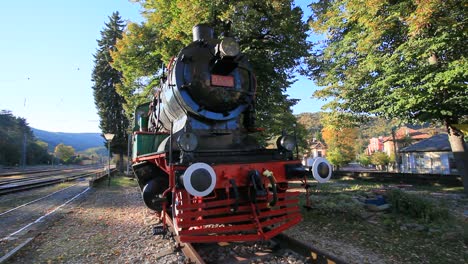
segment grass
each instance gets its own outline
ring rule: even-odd
[[[114,174],[111,178],[110,187],[137,187],[138,185],[137,181],[133,178],[128,177],[123,174]],[[108,179],[106,175],[102,180],[97,183],[96,187],[100,188],[109,186],[108,185]]]
[[[359,247],[369,249],[396,263],[404,262],[419,263],[468,263],[468,226],[464,218],[451,213],[455,210],[460,210],[459,206],[466,207],[467,199],[462,197],[456,204],[446,202],[442,199],[429,198],[429,193],[436,192],[451,194],[459,192],[458,188],[450,188],[444,192],[445,187],[433,186],[413,188],[416,193],[410,193],[402,191],[390,191],[386,197],[392,205],[392,209],[385,212],[368,212],[358,200],[374,194],[370,191],[384,187],[380,184],[356,180],[340,179],[318,186],[312,194],[311,199],[314,209],[308,210],[303,208],[304,222],[303,224],[319,235],[326,228],[326,232],[338,240],[355,244]],[[305,205],[305,196],[302,196],[301,204]]]

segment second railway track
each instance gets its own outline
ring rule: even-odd
[[[54,172],[50,174],[36,175],[32,177],[18,177],[10,179],[6,179],[0,180],[0,195],[21,191],[36,188],[60,183],[75,180],[80,178],[100,176],[106,173],[100,169],[90,169],[83,171],[83,169],[78,169],[78,171],[72,171],[68,170],[59,172],[54,171]]]

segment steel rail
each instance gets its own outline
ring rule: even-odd
[[[280,234],[271,239],[273,243],[284,249],[290,250],[306,258],[309,261],[306,263],[321,264],[348,264],[348,262],[340,258],[315,247],[309,244],[302,242],[287,235],[283,234]],[[186,257],[189,263],[205,264],[205,262],[192,244],[188,243],[181,242],[179,237],[174,235],[174,239],[175,239],[177,243],[177,247],[181,250]],[[173,226],[172,219],[169,215],[165,214],[165,220],[171,233],[175,235],[175,231]]]
[[[66,170],[83,169],[87,169],[95,167],[97,167],[95,163],[94,165],[88,165],[68,166],[64,166],[60,168],[31,168],[15,170],[9,170],[2,172],[1,173],[2,169],[0,167],[0,178],[3,177],[7,176],[24,175],[35,174],[45,172],[61,171]]]
[[[309,244],[307,244],[284,234],[280,234],[275,237],[272,240],[277,243],[283,248],[287,248],[305,257],[310,260],[310,263],[317,264],[329,264],[333,263],[338,264],[347,264],[348,262],[331,254],[317,248]]]
[[[77,185],[79,183],[72,185],[62,189],[58,190],[47,195],[36,199],[32,201],[25,203],[16,207],[0,213],[0,217],[1,216],[16,210],[33,203],[40,201],[53,195],[57,193],[61,192]]]
[[[91,172],[93,173],[88,173],[80,174],[68,177],[57,178],[45,180],[43,180],[31,183],[23,184],[15,184],[12,186],[0,186],[0,195],[16,192],[35,188],[51,185],[66,182],[75,180],[79,178],[82,178],[94,175],[97,173],[95,172]]]
[[[22,171],[18,171],[8,172],[0,173],[0,177],[14,176],[19,175],[25,175],[41,173],[46,172],[48,172],[59,171],[63,169],[54,169],[50,170],[44,169],[45,170],[41,170],[29,171],[28,170]]]
[[[47,174],[32,176],[27,175],[29,176],[19,178],[9,179],[0,178],[0,186],[3,185],[20,182],[39,179],[43,178],[47,178],[53,176],[59,176],[64,174],[62,173],[67,173],[64,171],[53,171]],[[70,172],[74,172],[76,171],[72,171]]]
[[[205,262],[202,257],[198,254],[197,250],[189,243],[187,243],[181,242],[178,236],[174,236],[175,239],[177,243],[177,247],[182,250],[183,253],[186,257],[189,262],[189,263],[204,264],[205,264]],[[172,218],[167,214],[165,214],[165,220],[171,233],[175,234],[175,231],[173,225]]]

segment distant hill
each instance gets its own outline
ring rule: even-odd
[[[301,124],[305,127],[308,132],[319,132],[321,131],[323,127],[321,123],[320,117],[321,113],[317,112],[313,113],[312,113],[307,112],[296,115],[297,121],[297,122]]]
[[[49,144],[49,150],[53,151],[56,145],[62,143],[66,145],[71,146],[77,151],[82,151],[86,150],[90,148],[99,148],[104,146],[105,139],[103,139],[100,133],[72,133],[56,132],[52,132],[31,128],[36,138],[45,142]]]

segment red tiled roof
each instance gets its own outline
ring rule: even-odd
[[[420,140],[432,137],[429,134],[416,130],[406,127],[400,127],[395,133],[395,137],[397,140],[405,138],[408,135],[411,139]],[[391,136],[386,136],[388,137],[384,137],[383,142],[389,141],[393,141],[393,137]]]

